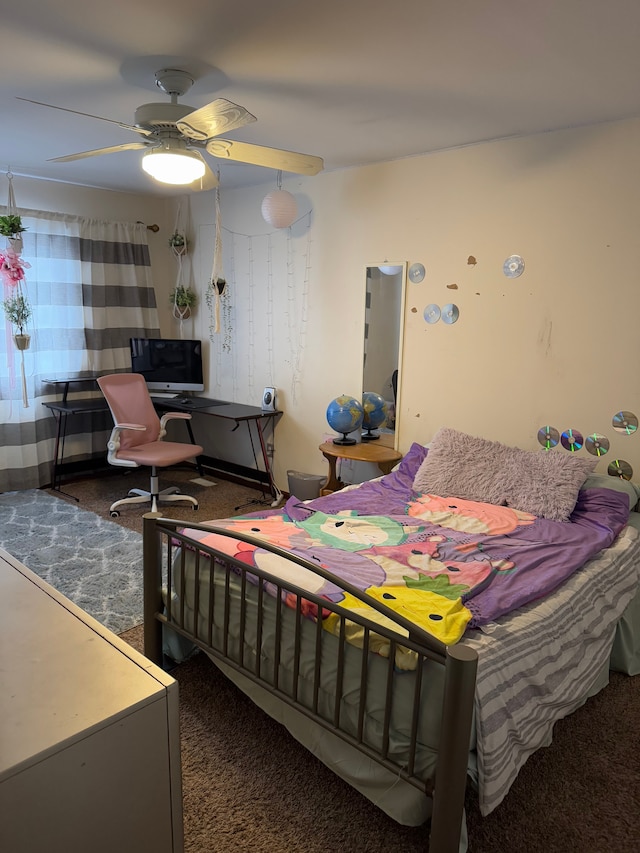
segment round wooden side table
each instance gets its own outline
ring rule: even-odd
[[[336,472],[337,459],[345,459],[375,463],[383,474],[388,474],[402,458],[403,454],[393,448],[392,443],[395,436],[384,434],[376,441],[358,443],[353,445],[338,445],[330,441],[321,444],[319,449],[327,460],[329,465],[329,477],[322,489],[322,494],[327,494],[342,489],[346,484],[338,478]]]

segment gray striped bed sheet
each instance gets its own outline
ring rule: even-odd
[[[487,815],[502,801],[528,756],[536,750],[551,743],[554,722],[573,712],[598,690],[594,687],[609,658],[617,621],[637,590],[640,579],[640,533],[630,523],[611,546],[586,564],[552,595],[494,623],[490,623],[465,636],[465,643],[478,650],[479,662],[475,712],[476,722],[479,800],[481,813]]]

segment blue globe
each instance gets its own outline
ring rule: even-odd
[[[355,440],[346,438],[348,433],[358,429],[362,424],[364,415],[364,411],[361,403],[356,399],[348,395],[342,395],[331,401],[327,408],[326,417],[329,424],[335,431],[343,434],[343,439],[334,439],[334,443],[339,444],[354,444]]]
[[[384,398],[380,395],[374,392],[364,391],[362,401],[364,412],[363,427],[368,430],[376,429],[385,423],[387,416],[387,404]]]

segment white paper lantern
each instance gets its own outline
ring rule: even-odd
[[[381,273],[389,276],[398,274],[402,272],[402,266],[382,265],[378,267]]]
[[[262,202],[261,209],[262,216],[267,223],[277,228],[284,228],[288,227],[295,221],[297,214],[297,204],[293,195],[287,191],[278,189],[270,192],[266,195]]]

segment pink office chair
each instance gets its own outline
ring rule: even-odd
[[[193,444],[161,441],[166,434],[165,423],[172,418],[187,420],[192,416],[188,413],[168,412],[159,419],[152,402],[143,376],[134,372],[101,376],[97,381],[109,406],[115,424],[108,442],[108,461],[111,465],[130,467],[151,466],[150,490],[131,489],[128,497],[115,501],[110,508],[110,516],[115,517],[120,515],[118,506],[151,501],[151,511],[157,513],[157,502],[170,502],[185,501],[192,503],[194,511],[198,509],[197,499],[180,493],[178,488],[172,487],[159,491],[157,469],[184,462],[202,453],[203,447]]]

